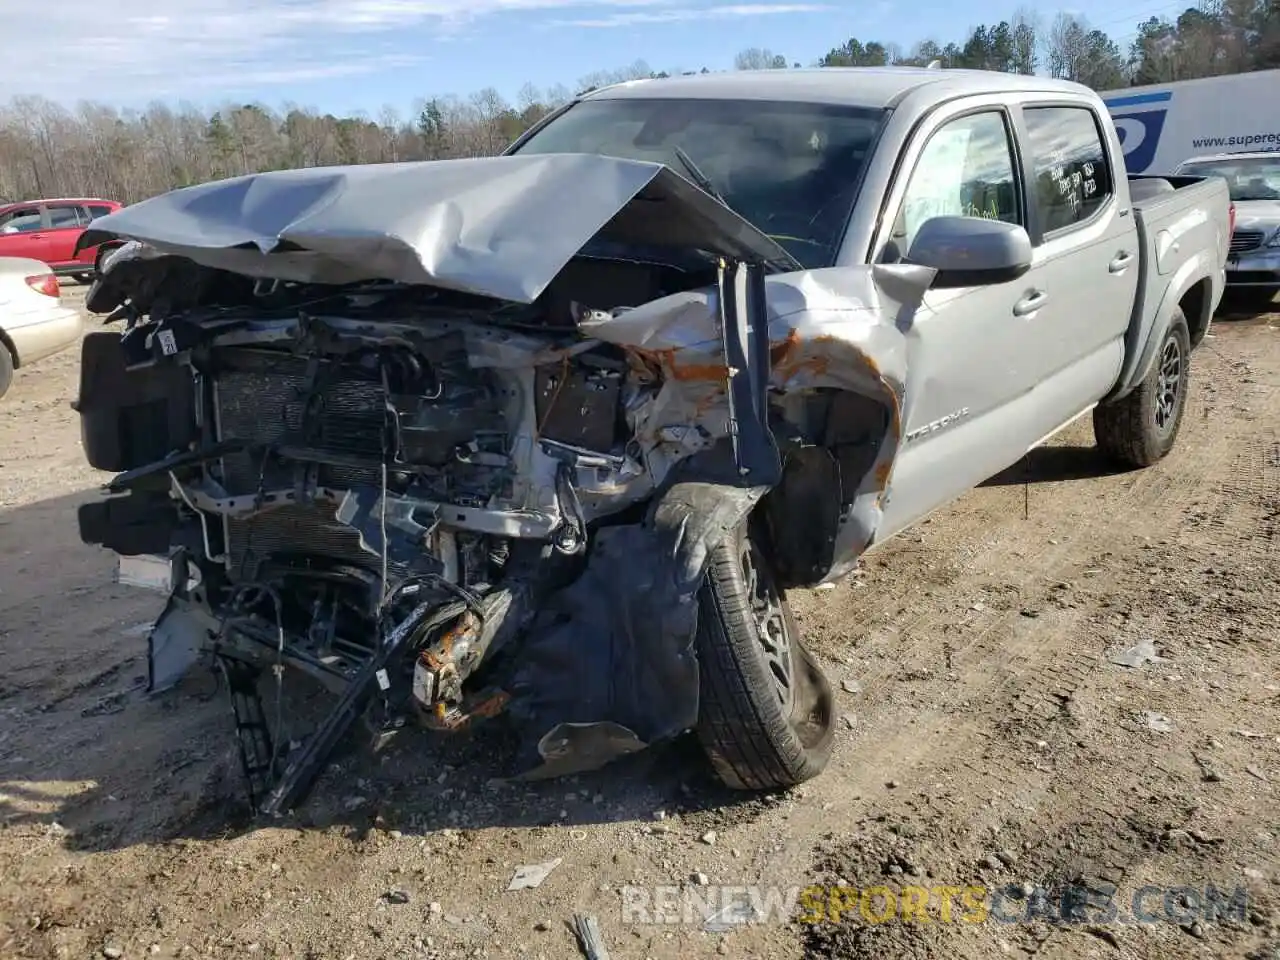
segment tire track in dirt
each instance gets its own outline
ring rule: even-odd
[[[560,923],[573,910],[597,913],[616,959],[708,957],[841,957],[1142,956],[1241,956],[1245,933],[1211,931],[1203,942],[1174,926],[1092,934],[1037,924],[936,929],[749,927],[726,934],[629,924],[620,918],[619,885],[686,882],[699,871],[716,883],[805,884],[819,871],[855,882],[907,880],[885,869],[900,855],[929,883],[1053,881],[1110,875],[1132,884],[1236,876],[1244,861],[1275,877],[1280,862],[1260,834],[1280,836],[1275,746],[1235,734],[1243,710],[1252,729],[1280,735],[1275,650],[1249,638],[1275,629],[1274,518],[1268,522],[1258,462],[1274,476],[1276,348],[1257,328],[1215,329],[1214,348],[1196,367],[1197,385],[1179,446],[1164,465],[1135,474],[1079,480],[1087,464],[1069,446],[1089,442],[1087,420],[1062,434],[1030,492],[1031,519],[1022,520],[1023,490],[1015,485],[984,487],[867,559],[867,586],[794,596],[818,651],[854,660],[828,672],[861,679],[864,692],[840,703],[859,712],[826,774],[797,790],[736,804],[706,786],[701,766],[673,748],[571,783],[502,790],[487,783],[490,742],[422,744],[362,764],[346,757],[324,780],[304,820],[245,832],[220,803],[239,794],[224,705],[186,692],[170,701],[131,705],[122,717],[92,713],[131,680],[132,665],[97,685],[83,684],[139,648],[120,628],[147,617],[108,584],[107,562],[77,546],[60,570],[27,572],[23,599],[0,593],[6,630],[21,616],[26,654],[2,640],[22,691],[0,705],[0,755],[12,704],[22,705],[22,740],[44,739],[63,756],[37,784],[45,812],[0,829],[0,852],[14,859],[8,883],[0,883],[0,913],[41,924],[19,934],[30,955],[96,955],[107,935],[120,938],[131,957],[160,940],[167,956],[188,944],[199,955],[229,956],[259,944],[261,956],[575,956],[575,945]],[[1106,664],[1105,648],[1144,635],[1165,638],[1169,663],[1134,673]],[[74,536],[74,509],[46,503],[22,515],[24,536],[62,540]],[[513,865],[560,857],[566,861],[537,892],[503,893]],[[56,777],[99,777],[94,791],[58,796]],[[64,448],[23,468],[40,468],[74,452],[74,429],[58,420]],[[1144,709],[1171,717],[1173,733],[1155,733],[1141,721]],[[1205,784],[1191,754],[1207,755],[1225,779]],[[1251,880],[1264,935],[1273,915],[1263,887]],[[50,694],[79,686],[55,711],[34,712]],[[389,907],[379,898],[400,888],[413,892],[410,904]],[[992,851],[1010,852],[1015,866],[990,867]],[[47,823],[54,815],[74,832],[62,840]],[[367,807],[343,813],[354,793],[369,799]],[[1265,783],[1244,772],[1249,764],[1272,777]],[[698,841],[708,828],[719,832],[714,846]],[[661,807],[670,830],[648,821]]]
[[[1051,758],[1060,753],[1064,742],[1077,736],[1069,706],[1098,678],[1103,660],[1096,649],[1090,662],[1070,654],[1072,640],[1087,650],[1096,631],[1075,612],[1050,617],[1050,630],[1038,628],[1044,617],[1035,618],[1035,629],[1017,630],[1016,614],[1006,614],[964,649],[973,655],[994,644],[1000,651],[1001,678],[989,683],[976,661],[964,675],[975,680],[966,692],[970,698],[993,697],[1011,713],[1007,721],[993,725],[1007,738],[1023,743],[1034,737],[1037,746],[1022,758],[1010,753],[991,761],[987,735],[992,731],[991,702],[972,711],[976,721],[947,729],[947,746],[950,754],[983,759],[962,761],[959,765],[998,784],[1017,784],[1017,804],[991,802],[987,812],[969,818],[969,836],[1000,836],[1018,808],[1051,809],[1051,794],[1061,789],[1064,780],[1074,780],[1081,790],[1077,767],[1055,772]],[[1162,465],[1181,471],[1175,476],[1126,491],[1130,501],[1140,493],[1139,506],[1159,505],[1165,508],[1156,536],[1170,534],[1185,523],[1187,514],[1204,484],[1215,484],[1227,494],[1220,502],[1241,504],[1239,526],[1223,531],[1222,543],[1235,543],[1247,526],[1249,510],[1275,486],[1277,471],[1265,469],[1267,440],[1246,424],[1235,423],[1228,442],[1245,444],[1244,453],[1225,465],[1204,445],[1197,456]],[[1096,828],[1098,823],[1120,823],[1122,818],[1096,803],[1088,810],[1090,831],[1070,822],[1057,824],[1059,844],[1047,835],[1028,843],[1032,849],[1092,846],[1092,856],[1063,861],[1041,870],[1045,883],[1108,880],[1118,883],[1137,873],[1144,858],[1141,848],[1153,829],[1148,822],[1141,831]],[[810,939],[811,950],[838,948],[837,956],[866,957],[903,953],[904,945],[925,951],[909,955],[954,955],[955,944],[946,940],[947,950],[935,953],[945,942],[928,937],[902,940],[878,929],[848,931],[844,941],[816,935]],[[1098,548],[1119,547],[1141,527],[1142,512],[1133,508],[1126,519],[1109,526]],[[1144,755],[1135,761],[1110,764],[1112,774],[1118,767],[1132,782],[1154,786],[1152,772]],[[1061,573],[1072,563],[1071,550],[1058,550],[1049,563],[1039,564],[1018,582],[1022,586],[1042,571]],[[1270,390],[1248,391],[1251,407],[1260,402],[1272,413],[1271,422],[1279,420]],[[1024,946],[1041,950],[1052,931],[1036,930]],[[945,770],[958,764],[945,761],[929,770],[934,778],[946,780]],[[1121,569],[1141,551],[1118,550]],[[1098,839],[1110,834],[1129,839],[1105,843]],[[1260,550],[1270,555],[1273,545],[1267,536]],[[987,943],[981,949],[1006,948],[1008,943]],[[913,773],[904,774],[908,791],[913,785]],[[966,844],[980,855],[982,842]],[[1198,446],[1195,434],[1184,439]]]
[[[984,626],[959,652],[976,662],[963,664],[974,669],[961,670],[970,680],[949,699],[990,699],[1011,684],[1022,684],[1017,696],[1025,703],[1043,705],[1051,717],[1087,679],[1093,667],[1077,659],[1061,664],[1051,656],[1074,635],[1074,617],[1068,617],[1049,635],[1045,629],[1020,629],[1021,612],[1012,612]],[[1052,580],[1071,564],[1077,544],[1089,542],[1089,534],[1102,522],[1111,527],[1102,543],[1121,543],[1131,535],[1129,524],[1117,530],[1113,518],[1117,508],[1127,507],[1138,526],[1151,515],[1145,507],[1185,502],[1206,477],[1212,457],[1193,446],[1192,453],[1138,475],[1122,494],[1130,503],[1112,507],[1112,512],[1094,511],[1091,519],[1083,506],[1077,508],[1081,523],[1071,541],[1052,551],[1045,551],[1011,584],[1020,600],[1028,599],[1027,585],[1038,578]],[[914,732],[879,744],[875,775],[884,776],[886,769],[898,777],[904,768],[931,758],[928,742],[942,737],[951,750],[964,750],[966,742],[980,741],[988,727],[980,723],[962,732],[954,724],[955,711],[948,709],[930,715],[917,710]],[[990,542],[964,565],[976,572],[979,566],[999,569],[999,562],[1008,563],[1018,544],[1018,533],[1008,531],[1004,537]],[[914,653],[935,640],[929,635],[946,618],[946,611],[936,610],[917,619],[901,632],[918,638],[901,652]],[[863,702],[873,701],[876,694],[892,686],[893,664],[873,675],[864,685]],[[875,789],[863,770],[849,771],[843,762],[840,774],[863,775],[855,785]],[[1177,524],[1177,511],[1167,511],[1162,532]],[[1044,663],[1049,656],[1050,669],[1027,675],[1031,666]],[[978,658],[978,654],[999,653],[995,665]],[[886,652],[891,641],[884,641],[867,654]],[[847,745],[842,748],[845,758],[851,754]],[[1190,435],[1188,447],[1199,439]],[[990,674],[1002,678],[993,683]]]

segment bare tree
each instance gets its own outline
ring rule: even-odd
[[[226,103],[211,111],[186,103],[154,103],[137,112],[98,103],[82,103],[71,109],[39,97],[20,97],[0,106],[0,201],[56,195],[97,195],[132,202],[178,187],[257,170],[350,163],[395,162],[493,154],[553,110],[571,101],[573,93],[562,85],[543,91],[526,84],[511,104],[493,87],[467,97],[439,96],[419,99],[406,117],[385,106],[374,119],[359,113],[336,116],[295,104]],[[876,66],[894,62],[922,66],[937,59],[947,66],[1030,72],[1037,68],[1099,89],[1280,66],[1280,0],[1204,0],[1173,20],[1151,17],[1137,25],[1137,36],[1124,56],[1109,36],[1080,17],[1062,13],[1044,30],[1033,7],[1020,8],[1009,20],[973,28],[961,41],[926,40],[911,46],[907,56],[896,45],[854,38],[841,39],[816,63],[825,66]],[[661,75],[639,59],[624,68],[584,76],[578,89]],[[764,48],[750,48],[734,58],[737,70],[787,68],[787,59]]]
[[[743,71],[750,70],[783,69],[787,68],[788,62],[784,56],[775,54],[770,50],[763,48],[749,48],[740,52],[735,56],[734,65],[736,70]]]
[[[1039,63],[1038,49],[1042,30],[1042,19],[1039,11],[1023,5],[1015,11],[1011,21],[1012,65],[1014,72],[1029,75],[1034,74]]]

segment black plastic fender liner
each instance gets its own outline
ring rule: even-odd
[[[533,779],[595,769],[619,757],[690,730],[696,723],[699,709],[699,668],[695,647],[697,599],[711,549],[741,523],[768,488],[743,485],[732,449],[725,444],[682,463],[679,475],[654,502],[644,523],[603,528],[596,534],[581,577],[551,598],[526,635],[512,680],[510,714],[523,736],[518,776]]]

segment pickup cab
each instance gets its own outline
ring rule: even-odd
[[[86,337],[78,406],[89,463],[116,473],[103,500],[80,509],[81,539],[116,551],[122,581],[155,588],[170,599],[149,640],[150,689],[164,689],[204,656],[223,668],[232,690],[251,798],[266,813],[297,803],[347,726],[365,709],[399,707],[446,732],[503,712],[520,732],[519,776],[550,776],[589,768],[693,730],[725,783],[751,790],[800,783],[827,765],[838,715],[831,686],[801,640],[785,592],[845,577],[867,551],[998,472],[1077,418],[1091,414],[1101,455],[1131,467],[1152,466],[1173,448],[1186,405],[1192,357],[1222,296],[1232,214],[1223,180],[1132,178],[1100,97],[1075,83],[996,73],[888,68],[742,72],[626,83],[581,96],[493,158],[274,172],[181,189],[103,218],[81,242],[125,241],[89,294],[89,309],[124,319],[124,331]],[[313,676],[340,698],[328,720],[279,764],[255,684],[282,665]]]

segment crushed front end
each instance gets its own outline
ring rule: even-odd
[[[814,286],[770,239],[663,166],[577,155],[265,174],[175,192],[102,219],[85,240],[128,239],[89,295],[89,306],[126,328],[85,338],[78,408],[88,462],[114,474],[104,499],[80,509],[81,539],[118,553],[120,581],[156,588],[169,599],[149,638],[149,690],[168,689],[202,658],[218,666],[233,702],[245,775],[256,810],[275,815],[296,806],[356,719],[390,731],[411,719],[450,732],[505,711],[523,736],[516,774],[538,778],[585,770],[692,729],[699,720],[698,599],[710,553],[759,513],[791,585],[837,574],[870,539],[896,442],[896,382],[866,352],[900,357],[898,331],[879,322],[878,288],[865,268]],[[302,742],[286,742],[259,693],[302,671],[338,697],[327,717]],[[569,196],[594,181],[596,188],[549,230],[526,207]],[[771,296],[797,325],[771,343],[765,277],[779,280]],[[916,297],[928,283],[897,278]]]

